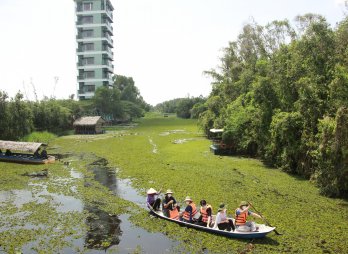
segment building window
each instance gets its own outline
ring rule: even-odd
[[[90,51],[94,50],[94,43],[87,43],[83,44],[82,49],[83,47],[83,51]]]
[[[94,78],[95,76],[95,72],[93,71],[88,71],[84,72],[84,77],[87,78]]]
[[[93,7],[93,3],[83,3],[83,10],[86,11],[92,11]]]
[[[81,33],[82,37],[85,38],[93,37],[94,33],[94,31],[92,30],[83,30]]]
[[[94,92],[95,90],[95,85],[88,85],[90,86],[86,86],[85,90],[88,92]]]
[[[93,23],[93,16],[82,16],[81,19],[81,23],[84,24],[89,24]]]
[[[94,63],[94,58],[92,57],[87,57],[89,58],[84,58],[82,61],[83,65],[93,65]]]

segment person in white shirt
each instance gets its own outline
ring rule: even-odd
[[[218,210],[215,221],[214,228],[217,228],[221,230],[225,230],[229,231],[233,230],[234,232],[235,228],[232,219],[228,219],[226,213],[226,209],[227,211],[225,204],[221,203]]]

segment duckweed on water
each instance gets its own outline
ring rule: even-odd
[[[174,190],[177,200],[182,201],[188,194],[198,203],[200,199],[204,198],[216,208],[221,201],[227,203],[231,215],[241,200],[250,200],[284,236],[277,236],[273,234],[266,238],[254,241],[254,246],[250,251],[257,253],[277,253],[281,252],[318,253],[325,251],[340,253],[344,250],[348,250],[347,236],[348,228],[348,210],[345,201],[326,198],[318,195],[318,189],[307,181],[291,176],[276,169],[266,168],[259,160],[244,158],[215,156],[209,152],[210,141],[201,138],[201,134],[198,130],[195,121],[178,119],[173,117],[165,118],[153,118],[143,119],[138,126],[123,131],[122,136],[118,134],[120,130],[109,130],[109,139],[96,139],[86,145],[75,144],[73,137],[57,139],[57,144],[63,147],[67,145],[79,152],[92,152],[99,156],[107,159],[110,165],[120,168],[119,175],[132,180],[132,185],[145,195],[146,188],[152,187],[165,189],[170,188]],[[245,249],[247,242],[219,237],[205,233],[183,228],[169,222],[164,222],[150,218],[147,213],[143,212],[132,216],[133,222],[151,232],[163,232],[173,239],[179,240],[185,247],[193,252],[203,250],[216,253],[237,252]],[[173,144],[174,140],[191,140],[188,142]],[[89,136],[79,137],[81,144],[83,139],[89,140]],[[157,153],[152,152],[155,144]],[[326,244],[317,244],[322,240]]]
[[[125,128],[109,128],[106,134],[94,136],[69,136],[57,138],[49,146],[55,148],[51,153],[73,153],[73,156],[49,166],[49,177],[45,179],[33,179],[21,176],[23,173],[43,170],[46,166],[34,166],[0,163],[0,212],[0,245],[9,253],[31,247],[33,252],[53,253],[68,247],[75,248],[73,239],[83,238],[91,226],[85,223],[95,215],[86,209],[74,209],[58,202],[63,195],[73,200],[80,200],[87,207],[96,207],[103,215],[130,213],[132,223],[150,232],[160,232],[179,242],[179,246],[172,252],[214,253],[346,253],[348,249],[348,205],[346,201],[326,198],[318,195],[318,189],[307,181],[286,174],[276,169],[265,168],[259,160],[244,158],[215,156],[209,152],[210,141],[202,138],[195,121],[178,119],[174,117],[154,117],[141,120],[138,125]],[[150,187],[163,190],[170,188],[174,190],[176,199],[180,202],[189,194],[198,204],[200,199],[205,198],[215,209],[220,202],[227,203],[230,215],[241,200],[250,200],[284,236],[270,234],[268,238],[255,240],[251,243],[245,240],[229,239],[185,228],[178,225],[151,217],[146,210],[118,197],[106,186],[97,181],[94,173],[89,165],[105,157],[111,170],[117,170],[118,177],[130,179],[133,187],[145,196],[146,190]],[[100,249],[105,249],[118,239],[105,238],[98,243]],[[134,246],[134,252],[142,252],[141,246]],[[72,177],[72,171],[76,172],[82,177]],[[178,140],[188,140],[188,142],[173,142]],[[24,195],[28,200],[17,198]],[[152,152],[156,146],[156,153]]]

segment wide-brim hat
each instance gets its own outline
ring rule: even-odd
[[[219,206],[218,212],[221,211],[222,211],[227,208],[227,207],[228,206],[223,203],[222,202]]]
[[[156,194],[157,192],[154,188],[150,188],[147,192],[147,194]]]
[[[187,201],[192,201],[192,199],[188,196],[187,196],[184,201],[186,202]]]
[[[173,191],[169,189],[168,189],[165,194],[173,194]]]
[[[241,201],[239,206],[241,207],[242,206],[248,206],[249,203],[246,201]]]

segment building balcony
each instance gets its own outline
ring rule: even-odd
[[[112,79],[112,74],[109,74],[112,72],[106,72],[110,75],[103,74],[102,78],[86,78],[83,76],[77,76],[77,81],[78,83],[82,83],[89,82],[89,83],[96,82],[113,82]]]
[[[112,12],[106,11],[104,15],[102,16],[110,22],[113,23],[113,16]]]
[[[103,23],[103,27],[104,26],[107,28],[103,30],[105,31],[103,32],[107,32],[111,35],[113,35],[113,28],[110,23],[106,22],[107,23]]]
[[[78,96],[80,97],[84,97],[86,99],[90,99],[94,97],[95,92],[86,92],[82,90],[78,90],[77,93],[78,91]]]
[[[109,72],[113,72],[114,66],[114,65],[110,63],[104,64],[104,63],[101,65],[89,65],[77,64],[77,69],[80,70],[84,70],[88,71],[89,70],[104,69],[108,71]],[[79,76],[82,77],[83,79],[83,76]]]
[[[113,60],[113,56],[114,56],[113,52],[109,51],[103,51],[102,55],[103,53],[103,57],[105,57],[109,59],[109,60]]]

